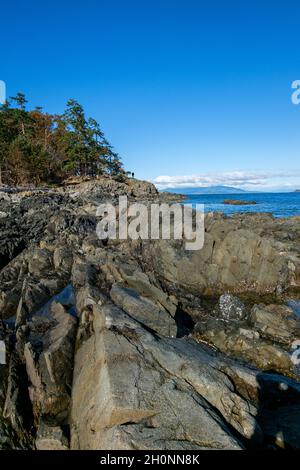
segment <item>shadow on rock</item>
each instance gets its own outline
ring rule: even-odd
[[[277,374],[269,373],[262,373],[257,376],[258,388],[258,411],[257,415],[258,431],[262,430],[264,437],[262,448],[281,450],[300,449],[300,384]],[[251,448],[256,440],[254,434],[253,441]]]

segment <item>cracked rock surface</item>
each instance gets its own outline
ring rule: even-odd
[[[133,180],[127,184],[105,179],[49,191],[0,193],[0,229],[0,449],[167,449],[174,450],[207,449],[300,448],[300,369],[293,359],[294,345],[300,338],[299,296],[300,274],[300,218],[274,219],[267,214],[226,216],[208,213],[205,218],[205,242],[202,250],[187,252],[181,240],[98,240],[96,233],[98,204],[107,201],[116,202],[119,195],[127,195],[130,201],[150,203],[169,200],[166,195],[159,195],[152,184]]]

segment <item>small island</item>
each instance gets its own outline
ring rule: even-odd
[[[231,205],[255,205],[258,204],[254,201],[247,201],[231,199],[227,199],[223,201],[224,204]]]

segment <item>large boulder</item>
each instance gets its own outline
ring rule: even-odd
[[[167,286],[171,287],[174,291],[181,288],[196,295],[214,295],[226,292],[231,293],[281,294],[283,291],[300,287],[300,261],[298,244],[283,243],[277,232],[263,232],[262,228],[256,227],[253,217],[228,218],[221,216],[215,216],[208,214],[205,218],[205,232],[204,245],[201,250],[189,251],[185,250],[185,242],[180,240],[161,240],[142,243],[143,262],[146,268],[154,271],[159,279]],[[280,226],[280,236],[284,231],[284,226]],[[299,236],[299,222],[295,221]]]
[[[93,336],[84,339],[78,347],[76,354],[72,393],[71,432],[73,449],[200,449],[204,448],[227,449],[241,448],[241,444],[231,433],[230,428],[235,428],[240,435],[250,439],[259,431],[254,418],[255,409],[234,392],[231,381],[220,370],[218,360],[195,344],[186,340],[157,338],[113,304],[107,304],[103,306],[93,305],[92,310]]]

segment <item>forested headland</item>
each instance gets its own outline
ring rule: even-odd
[[[114,178],[121,179],[126,175],[119,157],[105,137],[99,125],[95,119],[86,117],[83,107],[75,99],[69,99],[64,114],[51,114],[44,112],[42,107],[37,107],[28,111],[26,96],[22,93],[18,93],[9,99],[4,105],[0,106],[0,184],[11,185],[21,185],[32,184],[36,185],[51,184],[58,184],[67,178],[73,176],[93,176],[107,174]]]

